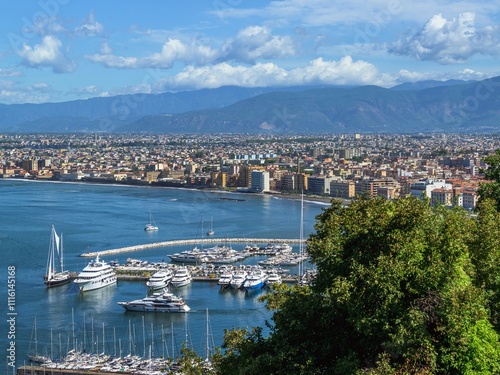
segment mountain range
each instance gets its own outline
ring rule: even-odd
[[[376,86],[342,87],[243,88],[231,86],[173,93],[125,95],[55,103],[0,105],[0,132],[107,132],[190,133],[337,133],[341,132],[378,133],[445,132],[498,132],[500,121],[500,76],[482,81],[425,81],[399,85],[389,89]]]

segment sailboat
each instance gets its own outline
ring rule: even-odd
[[[147,223],[144,229],[146,231],[157,231],[158,229],[158,228],[152,217],[152,215],[150,211],[149,214],[149,219],[150,217],[149,223]]]
[[[34,354],[28,354],[28,358],[29,358],[31,362],[38,363],[50,363],[51,361],[49,357],[38,354],[38,347],[37,330],[36,319],[35,317],[33,330],[34,334],[34,340],[35,350]]]
[[[213,236],[215,232],[214,233],[213,226],[213,216],[211,219],[211,223],[210,228],[207,232],[207,236]]]
[[[47,265],[47,271],[44,277],[44,282],[47,287],[53,287],[65,284],[71,282],[71,277],[68,271],[64,271],[63,262],[63,236],[59,237],[56,232],[54,225],[52,225]],[[56,261],[59,261],[60,271],[57,272]]]

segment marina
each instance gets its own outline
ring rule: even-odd
[[[269,288],[247,291],[232,288],[224,289],[217,282],[224,271],[247,272],[258,263],[273,256],[269,245],[289,244],[293,255],[299,251],[298,237],[300,218],[300,202],[264,196],[245,196],[244,202],[221,198],[234,196],[227,193],[161,188],[127,187],[122,186],[2,180],[0,187],[6,202],[0,213],[0,223],[4,229],[0,238],[2,248],[11,249],[10,257],[1,259],[2,267],[16,266],[16,367],[36,368],[36,364],[30,362],[27,354],[34,351],[33,325],[36,318],[38,355],[59,361],[75,346],[79,349],[86,346],[86,353],[113,355],[115,344],[118,358],[121,341],[122,358],[129,354],[129,325],[133,336],[131,354],[148,360],[148,352],[144,357],[142,327],[144,319],[147,350],[154,337],[150,356],[156,360],[162,356],[161,330],[169,337],[169,357],[177,356],[187,335],[190,347],[198,353],[205,353],[206,310],[209,309],[215,347],[222,345],[224,328],[263,326],[272,315],[258,298],[269,292]],[[170,261],[169,255],[195,249],[203,250],[217,246],[230,246],[241,255],[247,246],[254,249],[243,259],[229,264],[219,263],[186,264],[192,273],[192,283],[169,291],[182,299],[191,308],[187,314],[127,311],[117,303],[143,299],[148,293],[147,280],[163,266],[174,268],[183,264]],[[137,252],[130,251],[99,255],[116,273],[116,284],[82,293],[74,282],[47,289],[43,279],[46,273],[47,247],[52,223],[64,236],[64,267],[74,279],[101,250],[141,247]],[[204,212],[218,212],[213,217],[215,234],[201,243],[200,219]],[[325,205],[309,203],[305,205],[305,233],[310,233],[316,216]],[[262,266],[265,270],[281,269],[283,282],[297,283],[298,266]],[[151,211],[161,231],[144,231],[144,215]],[[85,249],[95,251],[94,257],[80,257]],[[1,346],[6,349],[8,343],[4,335],[0,340]],[[8,324],[0,321],[0,330],[7,332]],[[23,197],[22,202],[14,204],[19,196]],[[287,212],[277,220],[276,214]],[[4,293],[0,298],[8,300]]]

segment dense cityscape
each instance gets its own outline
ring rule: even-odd
[[[140,135],[83,133],[79,134],[0,134],[0,163],[2,178],[25,178],[48,180],[135,184],[178,187],[221,189],[257,193],[293,194],[300,193],[318,197],[349,199],[361,194],[393,199],[411,194],[420,197],[425,194],[433,204],[452,206],[457,205],[473,211],[478,198],[476,191],[483,178],[481,171],[485,166],[482,160],[500,147],[500,137],[492,135],[436,134],[418,134],[270,135],[221,134],[217,135],[174,135],[170,134]]]

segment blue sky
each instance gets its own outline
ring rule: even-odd
[[[276,1],[246,0],[169,1],[165,0],[130,1],[126,0],[48,0],[28,1],[0,0],[3,9],[0,26],[0,102],[5,104],[55,102],[132,93],[156,93],[235,85],[248,87],[318,85],[362,85],[371,84],[388,87],[404,82],[424,80],[471,79],[477,80],[500,75],[500,2],[471,0],[452,1],[438,0],[280,0]]]

